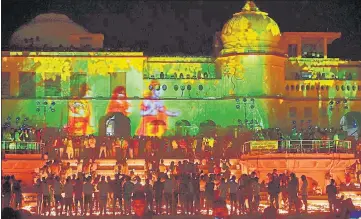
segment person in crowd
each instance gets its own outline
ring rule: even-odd
[[[74,157],[74,153],[73,142],[71,138],[70,137],[67,141],[65,147],[66,145],[66,152],[68,157],[66,158],[70,159],[73,159]]]
[[[109,190],[110,190],[109,187],[108,183],[105,180],[105,176],[101,176],[101,180],[98,184],[97,187],[99,191],[99,201],[100,215],[101,217],[104,213],[105,217],[107,214],[106,210],[107,208],[106,203],[107,205],[107,201]]]
[[[298,179],[295,174],[296,173],[291,173],[290,176],[291,177],[290,181],[288,185],[288,192],[289,198],[288,196],[289,204],[289,212],[291,212],[292,208],[293,204],[297,213],[299,213],[299,201],[298,197],[299,187],[299,183]]]
[[[237,184],[236,180],[236,176],[233,175],[228,183],[229,187],[230,195],[230,202],[231,210],[230,208],[231,215],[236,214],[237,204],[237,193],[239,185]]]
[[[205,190],[206,206],[206,214],[209,215],[209,211],[212,207],[214,200],[214,191],[215,185],[213,181],[212,177],[209,177],[207,184],[206,182]]]
[[[89,147],[88,155],[90,157],[88,158],[95,159],[96,153],[96,142],[97,142],[94,136],[92,135],[91,135],[88,141]]]
[[[151,219],[153,214],[153,212],[148,210],[146,207],[146,199],[145,194],[138,193],[133,195],[132,207],[134,210],[134,214],[132,218],[135,219]]]
[[[118,161],[121,157],[121,142],[118,136],[117,138],[115,138],[112,144],[113,152],[113,154],[116,158]]]
[[[90,160],[91,166],[90,165],[91,174],[92,178],[95,178],[97,175],[98,163],[94,160]]]
[[[65,213],[66,217],[68,215],[72,216],[73,198],[73,191],[74,193],[73,185],[70,178],[67,178],[66,181],[64,188],[65,196]]]
[[[308,202],[307,204],[308,196],[308,183],[307,179],[305,175],[302,175],[301,178],[302,182],[301,191],[302,201],[305,207],[305,212],[307,212],[308,208]]]
[[[335,185],[335,180],[333,179],[331,179],[330,184],[326,186],[326,191],[328,198],[330,212],[334,212],[335,208],[334,209],[335,205],[337,192],[337,189]]]
[[[157,178],[159,179],[155,182],[153,187],[154,191],[155,200],[156,208],[156,214],[162,214],[161,210],[163,194],[164,187],[164,183],[162,182],[160,177]]]
[[[114,182],[109,175],[108,177],[107,175],[106,179],[108,186],[109,189],[108,194],[106,205],[109,206],[113,203],[114,193],[114,191],[112,190]]]
[[[126,178],[126,180],[123,186],[124,196],[124,200],[125,214],[127,215],[131,215],[131,199],[134,187],[134,185],[131,181],[131,179],[128,175]]]
[[[195,194],[195,190],[193,185],[193,181],[190,174],[187,178],[188,186],[186,198],[186,211],[189,215],[193,215],[194,213],[195,208],[194,207]]]
[[[90,217],[93,213],[93,197],[94,187],[91,182],[91,178],[89,175],[86,179],[86,181],[83,187],[84,197],[84,215],[86,216],[89,208],[90,213]]]
[[[172,197],[174,186],[174,184],[172,180],[166,175],[165,177],[164,186],[164,196],[166,207],[166,213],[167,215],[171,214],[172,210]],[[163,163],[162,161],[161,164]],[[160,168],[161,170],[161,165]]]
[[[34,185],[34,193],[35,191],[37,195],[37,199],[36,210],[37,215],[40,215],[42,211],[42,187],[41,180],[39,179],[37,179],[35,184]],[[6,204],[4,203],[5,201],[5,195],[6,193],[2,192],[4,193],[2,193],[4,197],[3,204]],[[3,191],[4,189],[4,183],[3,185]],[[10,188],[11,190],[11,187]]]
[[[44,177],[42,180],[41,187],[43,198],[42,196],[43,210],[43,214],[45,215],[47,211],[48,213],[48,217],[50,214],[50,190],[49,185]]]
[[[147,179],[145,181],[144,189],[144,193],[146,197],[145,196],[146,201],[146,205],[149,210],[153,211],[153,188],[151,184],[150,185],[150,181],[151,180]]]
[[[271,206],[277,209],[279,209],[279,201],[280,185],[279,185],[277,180],[276,180],[275,176],[271,176],[271,180],[268,184],[268,193],[270,197],[270,202]]]
[[[74,198],[75,204],[75,216],[79,215],[78,214],[78,208],[80,204],[81,215],[84,215],[83,201],[83,197],[84,187],[83,180],[82,180],[78,177],[76,180],[74,187]]]
[[[127,140],[125,138],[121,138],[121,159],[124,160],[126,159],[129,145]]]
[[[105,139],[103,137],[103,139],[100,145],[99,158],[100,159],[102,155],[103,154],[104,154],[104,158],[107,158],[107,147]]]
[[[226,201],[228,194],[229,186],[230,185],[226,183],[225,178],[223,178],[222,177],[221,182],[219,186],[220,195],[219,198],[225,201]]]
[[[5,180],[2,184],[2,208],[6,207],[10,207],[11,195],[12,192],[11,189],[10,177],[6,175]]]
[[[56,216],[60,215],[61,217],[63,210],[63,198],[61,194],[62,194],[63,186],[61,182],[60,181],[60,177],[58,176],[56,176],[52,186],[54,195],[55,209]],[[59,203],[60,205],[60,212],[59,209]]]
[[[114,194],[113,201],[113,214],[115,217],[115,213],[117,202],[119,203],[120,214],[122,215],[123,213],[123,206],[122,202],[123,192],[123,183],[124,177],[120,178],[120,174],[116,174],[115,177],[115,179],[113,183],[112,190]]]
[[[258,212],[258,210],[260,202],[260,191],[261,187],[259,182],[259,178],[255,176],[254,181],[252,184],[253,199],[252,208],[254,211]]]

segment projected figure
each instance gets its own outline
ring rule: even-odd
[[[112,95],[111,100],[108,106],[107,113],[121,113],[127,116],[130,114],[130,103],[125,99],[127,98],[126,93],[124,86],[117,86],[113,91]]]
[[[93,134],[93,130],[91,127],[90,123],[91,115],[91,111],[92,107],[90,101],[86,99],[82,99],[91,96],[90,94],[91,90],[89,88],[86,84],[82,84],[80,90],[82,91],[79,93],[84,95],[80,95],[81,99],[74,100],[69,101],[69,105],[68,107],[69,111],[68,116],[68,133],[72,135],[86,135]]]
[[[165,106],[163,101],[159,99],[161,95],[161,91],[159,81],[153,80],[149,87],[151,91],[150,91],[148,95],[145,95],[145,98],[150,98],[143,101],[140,107],[140,114],[142,117],[138,128],[136,132],[138,136],[162,136],[168,128],[168,116],[175,117],[179,115],[179,112],[175,112],[167,110]]]

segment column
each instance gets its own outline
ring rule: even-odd
[[[302,39],[300,36],[299,39],[297,41],[297,58],[301,58],[302,56]]]
[[[327,38],[324,38],[324,43],[323,47],[324,53],[324,57],[326,60],[328,51],[327,45],[328,46],[327,42]]]

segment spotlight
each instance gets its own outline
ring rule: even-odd
[[[199,90],[203,90],[203,85],[199,85]]]
[[[346,104],[347,102],[346,98],[343,102]]]
[[[335,104],[334,103],[334,101],[332,100],[328,103],[331,105]]]
[[[52,101],[51,105],[54,106],[55,106],[56,102],[55,104],[55,101]]]
[[[238,123],[242,123],[242,120],[240,119],[238,119]]]
[[[19,121],[20,119],[20,117],[18,117],[17,116],[16,121]]]
[[[176,92],[179,88],[178,85],[174,85],[174,89]]]
[[[162,89],[165,90],[167,90],[167,85],[162,85]]]
[[[153,86],[151,84],[149,87],[149,90],[153,90]]]
[[[36,108],[36,111],[39,112],[40,112],[40,108]]]
[[[37,101],[36,104],[39,105],[40,105],[40,101]]]
[[[255,109],[253,108],[256,106],[252,105],[250,107],[251,109]]]
[[[55,109],[53,108],[52,107],[51,112],[55,112]]]
[[[296,124],[296,121],[294,120],[291,122],[294,124]]]
[[[180,88],[183,92],[185,90],[185,86],[183,85],[182,84]]]
[[[191,90],[191,85],[187,85],[187,90],[191,91],[189,90]]]
[[[243,98],[243,102],[247,102],[247,99],[245,98]]]
[[[336,104],[339,104],[341,102],[338,100],[337,99]]]
[[[240,102],[240,99],[238,98],[236,98],[236,102]]]
[[[236,105],[236,109],[240,109],[240,105]]]
[[[48,102],[46,101],[43,102],[44,105],[48,105]]]

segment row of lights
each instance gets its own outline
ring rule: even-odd
[[[181,73],[180,72],[179,77],[177,73],[175,73],[172,75],[167,75],[162,72],[160,72],[160,76],[156,78],[164,79],[168,79],[169,78],[174,79],[178,78],[179,79],[185,79],[183,78],[190,79],[207,79],[208,77],[208,73],[206,72],[202,73],[198,73],[196,77],[196,75],[191,76],[190,74],[187,74],[185,77],[183,73]],[[154,75],[150,75],[149,78],[154,79],[157,77]],[[144,78],[146,78],[149,76],[145,75],[144,74]]]
[[[341,107],[341,104],[345,104],[343,106],[344,109],[348,109],[349,108],[347,104],[349,102],[345,99],[343,100],[335,100],[337,101],[331,100],[329,103],[329,110],[331,111],[336,107]]]
[[[329,86],[328,85],[324,86],[323,85],[319,86],[317,85],[316,87],[313,85],[295,85],[297,86],[291,85],[292,86],[286,85],[285,89],[288,91],[289,90],[293,91],[293,90],[297,91],[302,90],[314,90],[316,88],[316,90],[329,90]],[[352,90],[350,85],[344,86],[343,84],[341,87],[342,91],[345,91],[345,88],[348,91]],[[361,91],[361,87],[359,84],[357,87],[354,85],[353,84],[352,89],[353,91],[357,91],[355,90]],[[336,85],[336,90],[339,91],[340,89],[339,85]]]
[[[36,104],[37,108],[36,106],[36,110],[39,114],[40,111],[40,107],[44,107],[44,109],[45,111],[48,106],[51,112],[55,112],[55,105],[56,105],[55,101],[52,101],[50,104],[48,101],[44,101],[42,104],[40,101],[37,101]]]
[[[192,86],[190,85],[186,85],[188,86],[183,85],[177,86],[179,85],[174,85],[173,89],[176,91],[180,90],[179,89],[183,91],[186,89],[190,91],[191,89],[192,91]],[[165,91],[168,88],[167,85],[165,85],[159,86],[161,85],[154,86],[150,85],[149,88],[149,90],[157,90],[159,91],[161,89]],[[202,91],[204,89],[203,85],[199,85],[198,88],[198,89]]]

